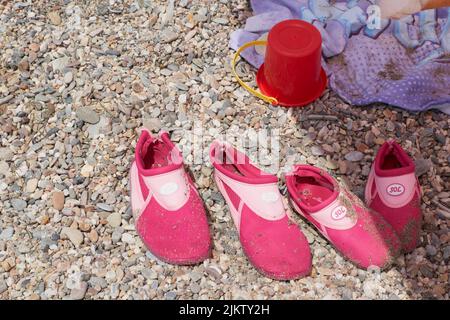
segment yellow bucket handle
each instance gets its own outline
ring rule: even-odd
[[[255,41],[249,42],[245,44],[237,50],[232,61],[232,71],[234,75],[234,76],[240,85],[246,89],[247,91],[263,100],[273,105],[277,105],[278,104],[278,100],[274,97],[267,96],[256,90],[252,88],[243,81],[238,75],[236,71],[236,63],[240,56],[241,52],[248,48],[252,46],[263,45],[267,45],[267,41],[259,40]]]

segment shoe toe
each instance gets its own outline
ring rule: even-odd
[[[359,214],[358,221],[355,227],[345,232],[341,232],[339,238],[335,243],[336,247],[353,262],[359,266],[366,269],[370,266],[376,266],[383,269],[389,267],[400,252],[401,248],[400,240],[393,229],[378,213],[365,211]]]
[[[211,243],[208,225],[205,212],[200,200],[195,197],[179,210],[175,211],[168,211],[161,208],[155,203],[150,203],[137,222],[137,229],[144,243],[152,253],[158,258],[166,262],[173,264],[193,264],[201,262],[209,256]]]
[[[300,278],[309,274],[311,270],[311,255],[309,246],[305,237],[297,225],[291,224],[290,226],[287,217],[279,221],[271,221],[263,220],[257,221],[250,224],[245,224],[244,218],[240,238],[245,253],[253,265],[262,273],[268,277],[279,280],[288,280]]]

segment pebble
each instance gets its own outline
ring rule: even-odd
[[[143,126],[152,132],[158,133],[162,127],[162,123],[160,119],[156,118],[152,118],[148,119],[144,119],[143,122]]]
[[[213,22],[215,22],[219,24],[226,25],[228,22],[228,20],[224,18],[215,18],[214,17]]]
[[[22,254],[26,254],[27,253],[31,251],[29,250],[31,250],[29,246],[24,243],[20,243],[18,247],[18,251]]]
[[[121,215],[119,212],[115,212],[111,214],[107,217],[108,224],[112,227],[115,228],[120,226],[121,224]]]
[[[58,26],[60,25],[62,21],[60,16],[58,12],[56,11],[52,11],[48,13],[48,17],[51,23]]]
[[[322,147],[318,146],[312,146],[311,149],[312,154],[315,156],[322,156],[324,153],[324,151]]]
[[[314,235],[310,232],[306,230],[304,231],[305,237],[306,237],[309,244],[313,244],[315,241]]]
[[[224,111],[225,115],[228,116],[234,116],[236,113],[235,109],[231,107],[226,107]]]
[[[88,107],[80,107],[76,110],[76,114],[78,118],[78,119],[83,120],[83,121],[91,124],[95,124],[99,122],[100,121],[100,117],[97,112],[95,112],[92,108]]]
[[[195,294],[200,292],[201,290],[200,284],[199,286],[197,283],[192,283],[190,286],[190,288],[191,292]]]
[[[342,296],[343,300],[352,300],[353,298],[353,294],[352,290],[351,290],[347,288],[343,288],[342,291]]]
[[[18,69],[23,72],[30,70],[29,69],[29,64],[28,59],[25,59],[25,58],[21,60],[18,65]]]
[[[146,279],[153,280],[158,278],[158,274],[153,270],[148,268],[146,268],[142,270],[142,274]]]
[[[427,255],[432,257],[436,255],[437,253],[437,248],[432,245],[427,245],[425,249],[426,249],[426,251]]]
[[[345,155],[345,159],[352,162],[358,162],[362,160],[364,155],[360,152],[358,151],[351,151]]]
[[[112,283],[111,290],[111,298],[116,299],[119,295],[119,284],[117,283],[113,284]]]
[[[105,203],[98,203],[97,206],[97,208],[103,211],[109,212],[113,212],[114,208],[111,206]],[[117,216],[115,216],[111,219],[116,219],[117,222]],[[120,218],[120,213],[119,216]]]
[[[422,176],[430,170],[432,166],[432,164],[431,160],[427,159],[416,159],[415,162],[415,172],[418,177]]]
[[[4,280],[0,280],[0,294],[2,294],[7,291],[8,287],[5,281]]]
[[[377,296],[379,284],[378,284],[375,282],[370,280],[366,280],[363,285],[363,290],[366,297],[370,299],[375,299]]]
[[[212,104],[212,99],[208,97],[205,97],[201,99],[201,105],[207,108],[211,106]]]
[[[113,243],[116,243],[120,241],[123,233],[124,233],[124,229],[120,227],[117,227],[113,232],[111,238]]]
[[[62,210],[64,207],[65,202],[65,198],[64,193],[59,191],[55,191],[52,195],[52,205],[54,209],[58,210]]]
[[[169,29],[166,29],[162,32],[161,37],[161,42],[164,43],[170,43],[174,41],[178,38],[179,35],[180,34]]]
[[[85,282],[81,282],[78,287],[71,290],[70,297],[71,300],[82,300],[85,296],[88,288],[88,284]]]
[[[450,246],[447,246],[443,248],[443,256],[444,260],[448,260],[450,257]]]
[[[205,7],[201,7],[203,8],[200,8],[197,14],[196,19],[196,20],[200,22],[204,22],[208,20],[208,9]]]
[[[144,88],[141,83],[136,82],[134,83],[133,83],[132,87],[133,91],[137,93],[141,93],[144,89]]]
[[[12,269],[12,266],[6,261],[2,261],[4,262],[0,263],[0,267],[2,267],[3,271],[6,272],[7,272]]]
[[[123,233],[125,234],[122,234],[121,238],[122,242],[129,244],[134,244],[135,240],[133,236],[132,235],[128,233]]]
[[[38,183],[38,179],[33,178],[33,179],[28,180],[26,186],[25,191],[28,193],[32,193],[36,190]]]
[[[99,16],[101,16],[106,15],[109,11],[109,7],[107,2],[105,1],[100,1],[96,8],[96,11]]]
[[[117,276],[116,277],[116,272],[114,270],[110,270],[106,273],[105,278],[108,282],[113,282],[115,281]]]
[[[177,297],[177,293],[172,291],[168,291],[170,292],[165,293],[165,296],[166,300],[173,300]]]
[[[14,228],[10,226],[7,226],[0,234],[0,239],[3,240],[9,240],[13,237],[14,233]]]
[[[61,72],[65,69],[68,64],[70,59],[68,56],[63,56],[65,57],[58,58],[52,61],[51,65],[52,65],[53,70]]]
[[[0,147],[0,160],[4,160],[8,161],[12,160],[12,159],[14,155],[11,149],[6,147]],[[4,164],[7,165],[7,163]]]
[[[89,232],[91,230],[91,226],[89,222],[88,223],[86,219],[81,220],[83,221],[78,222],[78,227],[80,231],[85,232]]]
[[[445,145],[447,140],[447,137],[444,135],[437,133],[436,132],[435,137],[436,141],[443,145]]]
[[[94,170],[94,167],[88,164],[86,164],[81,168],[80,172],[81,176],[87,178],[91,176]]]
[[[40,48],[39,44],[35,43],[31,43],[29,46],[29,49],[33,52],[35,53],[39,51],[40,49]]]
[[[80,246],[83,241],[83,234],[78,230],[73,228],[65,227],[64,227],[61,232],[61,236],[65,235],[76,247]]]
[[[91,242],[96,243],[98,241],[99,237],[99,236],[96,230],[94,229],[93,229],[89,232],[88,237],[89,238]]]
[[[397,295],[392,293],[392,294],[389,295],[388,300],[401,300]]]
[[[214,265],[210,265],[205,268],[206,273],[212,277],[216,280],[219,280],[222,276],[222,271],[219,266]]]
[[[100,277],[98,277],[94,276],[89,279],[89,283],[91,287],[98,287],[102,289],[107,287],[108,283],[107,282],[104,278]]]
[[[190,277],[193,282],[196,282],[200,280],[203,276],[204,275],[198,272],[194,271],[190,273]]]
[[[4,97],[1,97],[0,100],[0,106],[7,103],[13,99],[14,97],[14,95],[8,95]]]
[[[15,199],[11,199],[11,203],[14,209],[18,211],[23,211],[27,206],[27,202],[25,200],[16,198]]]
[[[64,79],[63,79],[66,84],[70,84],[73,80],[73,73],[69,71],[70,72],[68,72],[64,75]],[[88,122],[87,120],[86,122]]]

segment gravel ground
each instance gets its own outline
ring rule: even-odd
[[[103,1],[37,0],[31,4],[0,0],[0,299],[236,299],[386,299],[449,298],[450,145],[448,116],[438,112],[414,114],[380,105],[363,108],[348,105],[331,92],[327,92],[311,106],[297,110],[270,107],[245,92],[232,78],[229,63],[233,53],[228,48],[228,34],[240,26],[251,13],[245,0],[194,0],[168,1]],[[340,256],[308,225],[299,221],[312,247],[314,268],[311,276],[297,281],[279,282],[264,278],[246,260],[227,209],[211,178],[211,169],[208,164],[190,166],[207,209],[214,243],[213,257],[197,267],[176,267],[156,261],[145,249],[135,231],[129,205],[128,172],[140,126],[155,131],[165,128],[180,145],[186,144],[187,134],[192,132],[194,120],[203,124],[206,142],[231,128],[279,129],[282,165],[291,154],[301,161],[325,167],[346,182],[354,192],[361,196],[376,150],[387,138],[397,138],[415,159],[423,194],[424,223],[420,247],[410,254],[400,257],[394,267],[384,272],[359,270]],[[244,62],[237,68],[250,82],[255,72]]]

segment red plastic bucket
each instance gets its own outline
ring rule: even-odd
[[[287,20],[279,23],[270,30],[267,41],[254,41],[247,43],[237,50],[232,63],[232,69],[236,79],[244,88],[254,95],[270,103],[289,107],[304,106],[316,100],[325,90],[327,83],[327,77],[321,65],[321,52],[322,40],[320,32],[312,24],[299,20]],[[267,45],[264,64],[259,69],[257,75],[257,83],[261,93],[247,85],[237,74],[235,66],[241,52],[249,47]]]
[[[320,33],[317,28],[310,24],[301,20],[287,20],[279,23],[271,29],[268,36],[266,52],[264,64],[259,69],[257,75],[257,83],[262,93],[277,99],[279,104],[285,106],[303,106],[308,104],[320,97],[327,85],[327,79],[326,74],[321,66],[321,54],[322,38]]]

